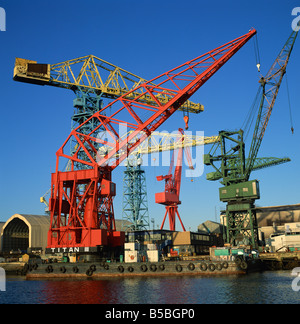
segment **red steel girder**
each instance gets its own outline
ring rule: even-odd
[[[67,140],[58,152],[58,157],[65,157],[71,161],[73,166],[75,161],[84,165],[95,166],[110,166],[112,170],[118,166],[128,155],[132,151],[144,140],[163,123],[181,106],[244,45],[256,34],[256,30],[252,29],[246,34],[230,42],[179,66],[141,85],[135,89],[130,91],[93,115],[90,119],[71,132]],[[78,150],[84,151],[87,161],[78,159],[77,154],[70,156],[69,145],[64,153],[64,149],[72,136],[78,144]],[[92,119],[98,119],[99,125],[89,134],[85,134],[80,130]],[[132,131],[128,136],[122,137],[119,133],[119,129],[115,126],[126,125],[126,129]],[[103,145],[108,148],[106,156],[98,156],[96,146]],[[155,100],[156,104],[151,105],[140,102],[145,95],[149,95]],[[101,139],[101,131],[99,136],[93,135],[99,132],[99,128],[106,130],[106,139]],[[168,95],[169,101],[165,102],[158,101],[160,94]],[[131,99],[132,92],[138,93],[135,99]]]

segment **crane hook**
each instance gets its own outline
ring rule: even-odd
[[[189,126],[188,127],[189,117],[187,116],[188,115],[184,116],[184,119],[183,117],[185,124],[185,129],[188,130]]]
[[[256,65],[259,73],[260,73],[260,70],[261,64],[259,63]]]

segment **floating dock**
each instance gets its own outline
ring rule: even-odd
[[[108,263],[104,262],[96,263],[56,263],[33,265],[28,271],[26,277],[28,279],[40,279],[63,278],[96,278],[94,279],[113,277],[119,277],[168,276],[184,276],[188,275],[199,276],[208,275],[212,276],[217,275],[244,275],[251,271],[257,271],[261,264],[256,260],[252,260],[249,262],[241,264],[230,261],[219,262],[201,261],[172,261],[152,263],[147,262],[135,263]]]

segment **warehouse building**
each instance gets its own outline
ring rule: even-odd
[[[13,252],[24,253],[35,251],[45,252],[47,244],[47,238],[48,232],[50,225],[50,216],[40,215],[35,215],[15,214],[6,221],[7,222],[0,223],[0,252],[5,253],[9,253]],[[116,230],[120,232],[122,225],[122,220],[116,220]]]
[[[50,220],[50,216],[32,215],[27,215],[15,214],[7,220],[7,221],[2,227],[1,232],[1,251],[4,253],[15,252],[17,251],[25,253],[30,249],[35,250],[44,250],[47,244],[47,233],[49,229]]]
[[[273,233],[279,227],[283,227],[287,223],[295,223],[300,222],[300,204],[293,205],[278,206],[264,207],[257,207],[256,210],[257,215],[258,227],[264,232],[266,237]]]

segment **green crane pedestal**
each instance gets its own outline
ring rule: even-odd
[[[257,180],[252,180],[223,187],[219,189],[220,200],[227,203],[226,212],[226,237],[224,238],[226,242],[234,245],[238,245],[241,243],[246,245],[250,245],[254,248],[258,248],[258,229],[255,206],[255,200],[260,198],[259,184]]]
[[[248,202],[241,202],[237,201],[237,202],[227,204],[226,213],[226,237],[223,239],[228,243],[235,245],[243,244],[252,246],[252,248],[258,248],[259,243],[258,234],[258,228],[255,208],[254,201]]]

